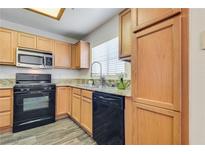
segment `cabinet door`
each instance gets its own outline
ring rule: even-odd
[[[181,110],[181,95],[181,50],[181,19],[180,15],[175,17],[148,28],[137,33],[135,39],[135,50],[132,55],[133,60],[132,63],[132,94],[134,101],[164,108],[179,111]]]
[[[80,43],[77,43],[75,47],[75,68],[79,69],[81,65],[81,47]]]
[[[89,55],[90,51],[90,44],[89,43],[84,41],[80,41],[80,68],[89,68],[90,62],[90,53]]]
[[[132,42],[132,33],[131,16],[131,9],[126,9],[126,10],[120,13],[119,18],[120,22],[119,23],[120,27],[119,36],[120,36],[119,39],[119,43],[120,47],[119,50],[119,54],[120,58],[131,56]]]
[[[9,64],[14,65],[15,63],[15,56],[17,44],[16,41],[17,43],[17,32],[1,28],[0,29],[0,43],[1,41],[0,50],[0,64]]]
[[[126,97],[125,100],[125,143],[126,145],[130,145],[133,144],[133,101],[132,103],[131,98]]]
[[[134,112],[133,133],[133,144],[180,144],[181,141],[180,136],[180,113],[178,112],[173,111],[160,108],[146,105],[143,105],[138,103],[134,103]]]
[[[80,119],[81,105],[81,96],[73,93],[72,96],[72,114],[71,114],[74,119],[78,122],[80,123]]]
[[[71,68],[74,69],[76,68],[76,44],[72,44],[71,49]]]
[[[19,32],[18,35],[18,46],[20,47],[29,48],[36,49],[36,43],[37,39],[35,35],[24,33]]]
[[[43,37],[37,36],[37,48],[38,50],[42,50],[46,52],[52,52],[54,47],[54,41],[50,39]]]
[[[135,9],[137,8],[133,9],[132,10],[132,24],[135,32],[136,31],[146,27],[156,23],[162,20],[172,16],[182,11],[178,8],[141,8]]]
[[[12,122],[11,119],[12,121],[11,116],[11,112],[3,112],[1,113],[0,114],[0,128],[7,127],[11,127],[12,126]]]
[[[71,87],[67,87],[68,92],[67,90],[68,95],[68,99],[67,110],[67,114],[70,115],[71,115],[71,113],[72,107],[71,109],[72,105],[71,107],[72,103],[72,88]]]
[[[88,132],[92,134],[92,92],[83,90],[82,93],[81,111],[81,124]],[[82,95],[85,94],[85,96]],[[91,95],[91,99],[90,97]]]
[[[71,46],[70,44],[58,41],[55,41],[54,59],[55,63],[55,67],[58,68],[70,68],[71,66]]]
[[[57,99],[56,104],[56,115],[58,116],[66,114],[67,112],[69,101],[69,92],[67,87],[57,87],[57,91],[56,94],[57,92],[56,101]]]

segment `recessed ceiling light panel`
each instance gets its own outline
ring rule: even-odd
[[[52,18],[57,20],[61,20],[60,19],[64,12],[65,8],[28,8],[26,9],[42,15]]]

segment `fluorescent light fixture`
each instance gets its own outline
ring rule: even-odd
[[[61,20],[60,19],[64,12],[65,8],[28,8],[26,9],[42,15],[52,18],[57,20]]]

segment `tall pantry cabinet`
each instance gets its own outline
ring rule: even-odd
[[[188,67],[182,57],[189,52],[184,47],[185,43],[183,34],[187,24],[184,19],[184,10],[167,8],[168,9],[147,9],[139,8],[141,9],[131,9],[132,21],[133,39],[132,64],[132,92],[133,112],[132,134],[133,132],[132,144],[187,144],[186,134],[181,135],[183,131],[187,131],[183,128],[189,124],[184,121],[180,120],[188,115],[183,113],[188,111],[183,108],[187,106],[187,102],[184,102],[182,93],[187,93],[186,86],[181,83],[189,84],[184,82],[187,78],[183,78],[186,72],[185,69],[187,69],[185,65]]]

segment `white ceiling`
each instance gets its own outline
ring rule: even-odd
[[[28,10],[23,9],[19,8],[1,8],[0,11],[0,18],[6,20],[16,23],[46,31],[73,38],[78,39],[80,39],[85,36],[104,23],[111,18],[119,13],[122,9],[116,8],[77,8],[73,9],[67,8],[59,21],[37,14]]]

